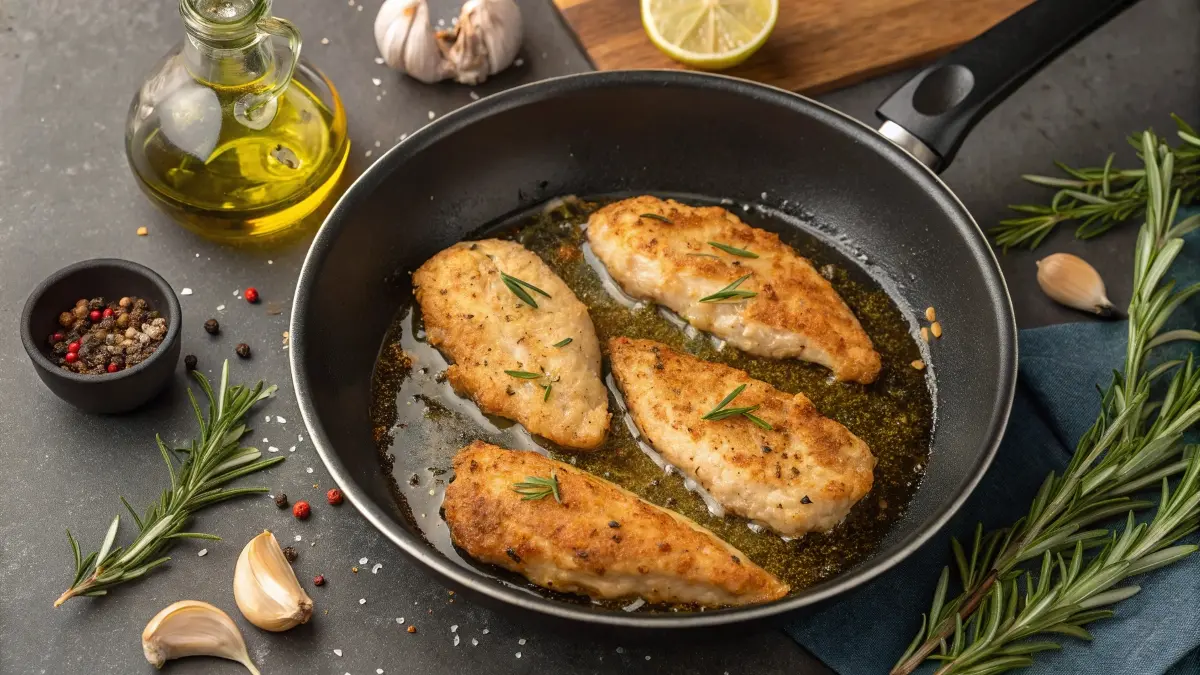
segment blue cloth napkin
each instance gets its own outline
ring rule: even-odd
[[[838,603],[790,624],[785,631],[840,675],[877,675],[887,673],[920,627],[921,613],[928,610],[941,567],[952,564],[949,536],[969,540],[978,521],[988,528],[1007,525],[1023,515],[1048,472],[1064,470],[1080,437],[1094,423],[1100,408],[1096,386],[1107,387],[1114,371],[1123,368],[1128,325],[1123,321],[1068,324],[1021,331],[1019,341],[1019,380],[1012,414],[1002,444],[987,474],[965,506],[938,535],[900,565]],[[1062,651],[1037,653],[1033,667],[1019,671],[1031,675],[1099,674],[1176,675],[1200,673],[1200,556],[1199,552],[1171,566],[1129,581],[1142,587],[1141,593],[1115,606],[1117,616],[1088,625],[1095,639],[1090,643],[1062,637]],[[1179,286],[1200,280],[1200,236],[1191,235],[1171,272]],[[1200,325],[1200,304],[1194,301],[1177,310],[1171,326],[1194,328]],[[1197,542],[1195,534],[1185,541]],[[932,671],[929,663],[921,672]]]

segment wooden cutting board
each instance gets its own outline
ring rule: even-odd
[[[814,92],[842,86],[888,71],[930,60],[973,38],[1028,4],[1033,0],[782,0],[776,27],[767,42],[750,60],[725,73],[797,91]],[[638,0],[553,0],[599,70],[661,68],[684,68],[652,46],[642,27]]]

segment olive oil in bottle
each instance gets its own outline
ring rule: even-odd
[[[335,87],[319,72],[299,59],[301,39],[293,25],[270,15],[270,0],[179,0],[187,36],[181,46],[168,55],[141,88],[130,109],[126,137],[127,156],[143,190],[174,219],[205,236],[234,242],[277,233],[297,224],[330,196],[345,165],[349,150],[345,114]],[[289,41],[287,58],[277,58],[272,42],[275,37]]]

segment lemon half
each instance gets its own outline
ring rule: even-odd
[[[763,45],[774,28],[779,10],[778,0],[641,0],[641,14],[644,27],[652,43],[673,59],[693,67],[711,70],[730,68],[744,61]]]

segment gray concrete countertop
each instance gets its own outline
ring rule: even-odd
[[[0,5],[0,305],[9,320],[0,349],[0,673],[149,673],[138,642],[146,621],[163,606],[183,598],[205,599],[229,611],[242,626],[252,655],[266,673],[618,673],[828,673],[781,632],[677,646],[597,643],[587,635],[543,633],[459,600],[429,580],[347,505],[335,510],[322,502],[330,482],[301,424],[291,389],[283,340],[294,281],[313,229],[271,248],[229,248],[209,243],[174,226],[140,194],[123,157],[123,127],[129,101],[148,70],[182,35],[174,2],[142,0],[111,2],[9,0]],[[99,599],[74,600],[56,610],[50,606],[70,579],[67,527],[94,550],[123,495],[140,508],[155,498],[165,476],[153,436],[183,443],[194,434],[182,368],[163,397],[133,416],[99,417],[81,414],[55,398],[38,382],[19,344],[17,317],[27,294],[38,280],[72,261],[101,256],[126,257],[157,269],[184,297],[184,353],[196,354],[206,372],[230,357],[235,380],[263,379],[280,385],[280,395],[250,416],[255,443],[281,448],[289,461],[248,481],[316,504],[316,517],[300,523],[262,497],[227,503],[200,515],[192,529],[220,533],[224,541],[180,543],[168,568]],[[1113,148],[1128,162],[1124,135],[1151,126],[1167,131],[1171,111],[1200,123],[1200,6],[1192,0],[1146,0],[1062,57],[981,123],[944,176],[985,228],[1006,215],[1005,204],[1049,197],[1018,179],[1021,173],[1048,171],[1053,160],[1099,164]],[[357,175],[402,135],[471,100],[467,87],[417,85],[375,64],[371,25],[380,0],[367,0],[364,8],[339,0],[279,0],[274,12],[296,22],[306,37],[304,54],[337,84],[347,105],[353,146],[347,178]],[[264,527],[301,551],[296,569],[303,582],[324,573],[328,585],[311,590],[318,609],[314,622],[281,635],[264,634],[240,620],[231,593],[232,567],[242,545]],[[1033,262],[1051,251],[1082,253],[1102,270],[1117,305],[1128,299],[1133,226],[1090,243],[1076,242],[1067,230],[1056,234],[1035,254],[1016,252],[1001,258],[1022,327],[1081,319],[1080,315],[1055,307],[1036,290]],[[589,66],[547,0],[521,0],[528,26],[522,65],[474,90],[480,95],[536,79],[583,70]],[[863,120],[904,75],[894,75],[819,98]],[[238,673],[236,663],[192,658],[170,666],[174,673]],[[251,284],[262,292],[264,303],[250,306],[233,295]],[[200,324],[215,315],[225,328],[218,339],[204,334]],[[232,347],[243,340],[254,348],[252,360],[238,361]],[[452,0],[434,2],[435,17],[453,17]],[[149,237],[134,236],[138,226],[149,227]]]

